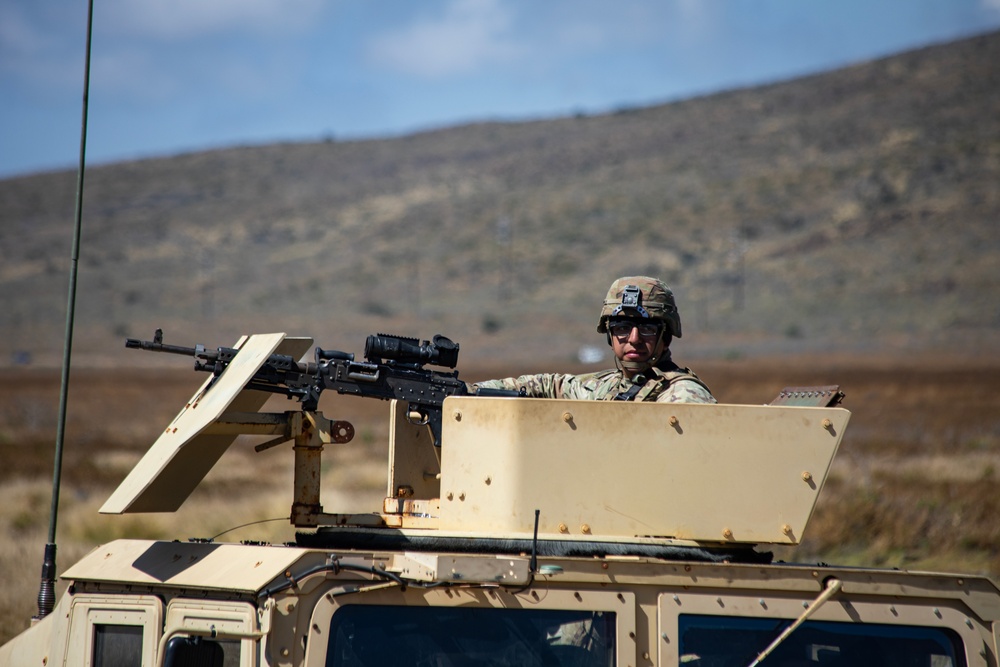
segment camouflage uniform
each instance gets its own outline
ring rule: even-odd
[[[480,382],[470,388],[523,390],[528,397],[572,399],[705,403],[717,403],[706,385],[689,369],[679,367],[670,360],[669,345],[671,337],[681,337],[681,323],[672,292],[661,280],[644,276],[621,277],[612,284],[604,301],[597,330],[607,335],[608,345],[613,344],[607,323],[614,318],[627,318],[631,322],[660,322],[662,336],[651,359],[639,362],[622,359],[617,370],[607,370],[584,375],[540,374]],[[641,386],[637,386],[629,376],[633,376]],[[621,367],[630,369],[627,375]]]
[[[613,400],[633,387],[633,382],[626,377],[622,371],[611,369],[582,375],[556,374],[540,374],[480,382],[473,387],[516,390],[524,389],[527,396],[538,398],[580,399],[591,400]],[[707,386],[688,369],[679,368],[666,372],[652,368],[650,378],[632,400],[642,401],[701,403],[717,403]]]

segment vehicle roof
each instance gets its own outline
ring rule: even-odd
[[[1000,620],[1000,588],[985,576],[820,565],[779,563],[769,564],[691,562],[631,556],[609,556],[602,558],[539,557],[543,563],[560,563],[553,581],[606,585],[609,580],[622,587],[645,585],[721,590],[781,591],[811,595],[822,588],[825,580],[834,576],[842,581],[844,594],[885,596],[897,599],[952,600],[966,604],[983,620]],[[420,558],[412,552],[339,551],[284,545],[277,546],[218,543],[167,542],[120,539],[95,549],[63,574],[63,579],[113,584],[224,591],[228,593],[259,594],[275,581],[287,582],[328,561],[332,554],[385,563],[391,571],[394,559]],[[496,553],[464,553],[462,559],[497,560]],[[510,558],[527,561],[528,555],[518,554]],[[436,578],[447,581],[446,572]]]

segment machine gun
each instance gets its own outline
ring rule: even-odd
[[[271,354],[247,384],[245,388],[283,395],[298,400],[304,411],[316,411],[321,393],[326,390],[384,400],[397,399],[408,402],[408,417],[411,423],[429,425],[435,447],[441,446],[442,406],[445,397],[469,395],[467,384],[458,378],[458,371],[426,370],[425,363],[452,369],[457,365],[459,345],[446,337],[437,334],[429,341],[379,333],[367,337],[363,362],[356,361],[353,353],[316,348],[314,362],[301,362],[288,355]],[[211,349],[201,345],[187,347],[164,344],[162,330],[157,328],[152,341],[127,338],[125,347],[195,357],[195,371],[211,372],[218,378],[238,354],[240,349],[223,347]],[[479,388],[475,395],[490,396],[518,396],[517,392]]]

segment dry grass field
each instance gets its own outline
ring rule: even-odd
[[[692,364],[723,403],[765,403],[784,386],[839,383],[847,394],[845,405],[853,415],[838,457],[801,548],[777,550],[776,559],[1000,574],[1000,363],[917,360],[899,362],[798,358],[778,361],[703,361]],[[137,370],[78,370],[72,376],[65,446],[58,534],[60,573],[96,545],[121,536],[177,539],[212,536],[224,541],[255,540],[282,542],[294,539],[286,519],[291,494],[292,453],[282,446],[257,455],[247,443],[237,443],[178,513],[170,515],[99,516],[97,509],[201,380],[189,371],[147,369]],[[47,533],[59,383],[56,370],[0,369],[0,535],[0,567],[4,583],[0,601],[0,643],[24,629],[36,608],[41,558]],[[353,443],[326,452],[323,503],[328,511],[371,510],[381,500],[387,435],[385,402],[330,396],[320,406],[327,416],[352,420],[358,431]],[[508,374],[494,367],[462,371],[467,381]],[[285,410],[285,399],[274,399],[267,409]]]

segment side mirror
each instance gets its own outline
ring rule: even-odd
[[[176,636],[169,640],[165,650],[163,667],[224,667],[224,651],[220,643],[199,637],[192,637]]]

